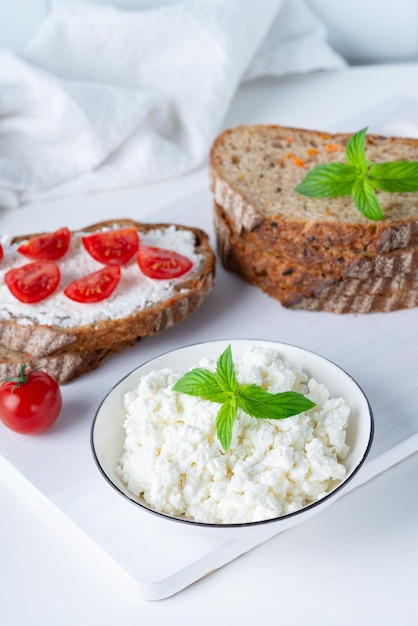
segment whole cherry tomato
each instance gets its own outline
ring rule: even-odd
[[[56,260],[62,257],[67,251],[69,247],[71,236],[71,232],[66,226],[53,232],[35,236],[22,243],[17,249],[21,254],[32,259],[41,260]]]
[[[138,249],[139,241],[138,231],[132,227],[100,232],[87,235],[82,239],[84,247],[95,260],[106,265],[124,265],[130,260]]]
[[[60,388],[54,379],[47,373],[39,369],[30,369],[26,371],[29,365],[22,363],[18,376],[5,380],[0,387],[0,418],[7,427],[16,432],[23,434],[34,434],[44,431],[54,423],[60,413],[62,405],[62,398]]]
[[[137,262],[142,272],[148,277],[156,279],[169,279],[181,276],[190,270],[193,265],[190,259],[174,251],[153,246],[140,246],[137,255]]]

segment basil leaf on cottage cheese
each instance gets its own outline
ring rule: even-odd
[[[315,407],[315,403],[296,392],[285,392],[273,394],[256,385],[241,385],[239,393],[238,402],[241,409],[249,415],[256,418],[273,419],[284,419]]]
[[[220,385],[224,390],[236,395],[238,391],[238,383],[236,377],[232,356],[231,346],[229,344],[225,351],[219,357],[216,368],[216,375]]]
[[[230,399],[223,403],[217,414],[216,421],[217,436],[224,450],[228,451],[230,447],[232,438],[233,427],[238,407],[237,399],[235,397],[231,397]]]
[[[229,399],[229,394],[224,391],[219,383],[218,377],[213,373],[207,370],[199,368],[193,368],[187,375],[182,378],[173,386],[173,390],[179,392],[194,396],[198,396],[213,402],[222,403]]]
[[[225,411],[229,416],[235,406],[235,414],[227,420],[217,420],[217,436],[227,453],[232,438],[232,430],[238,407],[252,417],[270,419],[282,419],[312,408],[315,404],[296,392],[271,394],[261,386],[254,384],[239,385],[236,376],[231,348],[229,344],[217,361],[215,373],[201,368],[195,368],[185,374],[174,386],[172,390],[194,396],[198,396],[214,402],[227,404]],[[231,432],[227,432],[229,428]]]

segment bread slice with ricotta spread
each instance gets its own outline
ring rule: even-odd
[[[199,307],[213,288],[215,272],[215,258],[206,233],[197,228],[172,224],[146,224],[127,219],[116,219],[95,224],[72,233],[70,249],[57,263],[61,271],[61,282],[57,291],[41,302],[34,304],[25,304],[15,299],[4,283],[3,276],[10,267],[29,261],[21,258],[16,251],[18,244],[36,235],[12,238],[2,237],[4,254],[0,269],[0,351],[0,371],[12,368],[18,354],[41,364],[49,363],[51,369],[67,365],[69,373],[60,377],[67,379],[96,367],[104,357],[145,336],[156,334],[185,319]],[[64,296],[63,289],[66,283],[103,267],[87,253],[82,244],[82,236],[96,232],[133,226],[138,231],[140,244],[170,249],[188,257],[193,263],[192,268],[182,276],[168,280],[158,280],[142,275],[134,258],[121,268],[121,282],[109,297],[101,302],[91,304],[75,302]]]
[[[250,233],[253,243],[290,258],[323,256],[324,248],[327,253],[334,248],[359,253],[381,253],[418,244],[418,193],[390,193],[379,191],[378,197],[386,218],[378,222],[370,221],[358,212],[350,197],[328,198],[313,198],[300,195],[294,190],[310,170],[321,163],[344,162],[344,153],[350,134],[329,134],[316,131],[267,125],[237,126],[222,132],[215,140],[211,148],[209,168],[210,185],[216,203],[221,206],[231,221],[235,232],[245,237]],[[373,162],[384,162],[396,160],[418,160],[418,139],[385,137],[371,134],[366,136],[366,157]]]

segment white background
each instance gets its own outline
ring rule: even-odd
[[[351,64],[418,60],[418,0],[351,0],[305,0],[324,22],[328,28],[329,40],[333,47],[345,57]],[[53,6],[74,0],[2,0],[0,8],[0,45],[17,49],[21,48],[34,33]],[[101,4],[110,4],[123,9],[132,10],[171,4],[180,0],[85,0]]]

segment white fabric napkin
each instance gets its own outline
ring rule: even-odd
[[[6,50],[0,51],[0,206],[12,207],[27,202],[65,195],[104,191],[178,176],[202,165],[240,82],[257,77],[340,67],[345,63],[327,44],[323,25],[300,0],[190,0],[168,6],[140,11],[122,11],[109,6],[81,3],[64,4],[53,10],[25,51],[19,54]]]

